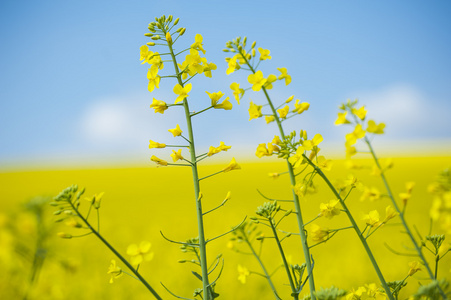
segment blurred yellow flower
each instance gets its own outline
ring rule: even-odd
[[[408,276],[411,276],[417,272],[421,270],[420,263],[417,261],[412,261],[414,262],[410,262],[409,264],[410,270],[409,268]]]
[[[180,149],[176,151],[174,150],[171,151],[173,152],[170,156],[172,157],[173,161],[174,162],[175,162],[179,160],[183,160],[184,159],[182,155],[181,156],[182,149]]]
[[[279,112],[279,116],[281,119],[285,119],[289,111],[289,107],[287,104],[286,106],[282,108],[277,110],[278,114]]]
[[[368,121],[367,132],[368,132],[376,134],[382,134],[384,133],[385,123],[376,124],[375,121],[371,120]]]
[[[152,67],[148,70],[147,77],[149,81],[148,85],[148,89],[150,93],[151,92],[156,88],[154,87],[159,88],[160,76],[158,76],[158,68],[156,65],[152,65]]]
[[[235,158],[232,158],[232,161],[221,171],[226,172],[228,172],[229,171],[241,169],[241,166],[237,164]]]
[[[301,148],[306,151],[308,151],[312,150],[314,146],[316,146],[323,141],[323,138],[321,134],[316,134],[312,140],[305,140],[301,142],[302,144],[303,145],[298,148]]]
[[[363,293],[367,291],[366,290],[364,287],[359,287],[357,290],[353,289],[350,293],[346,295],[346,300],[360,300],[362,296]]]
[[[182,132],[182,129],[181,131],[180,127],[178,123],[176,126],[177,127],[173,129],[169,129],[168,131],[173,134],[174,137],[181,136]]]
[[[240,104],[240,100],[241,98],[244,94],[244,89],[240,88],[240,84],[235,82],[230,85],[230,88],[233,92],[234,97],[238,104]]]
[[[186,98],[188,97],[188,93],[190,92],[192,88],[192,84],[190,83],[183,87],[179,84],[178,84],[174,87],[173,92],[178,95],[178,96],[175,101],[175,103],[181,102],[182,101]]]
[[[155,162],[159,165],[166,166],[168,165],[167,161],[163,160],[159,158],[154,155],[151,157],[151,161]]]
[[[155,142],[151,140],[149,140],[149,149],[156,148],[165,148],[166,146],[166,144],[162,143]]]
[[[265,116],[265,120],[267,124],[271,123],[271,122],[275,121],[275,117],[271,115],[272,116]]]
[[[163,114],[165,110],[169,109],[168,108],[167,104],[163,101],[153,98],[153,101],[151,105],[149,106],[152,108],[154,108],[155,112],[155,113],[159,113]]]
[[[202,51],[204,55],[206,51],[204,50],[202,46],[203,46],[202,41],[203,43],[203,38],[201,34],[196,34],[195,39],[195,44],[194,42],[191,46],[191,48],[195,50]]]
[[[267,81],[268,80],[264,78],[262,71],[258,70],[255,74],[250,74],[248,77],[248,82],[253,85],[252,88],[255,91],[260,91],[262,87]]]
[[[311,226],[310,233],[311,239],[316,242],[321,242],[327,240],[329,235],[329,230],[321,227],[316,224],[312,224]]]
[[[346,134],[346,141],[345,145],[349,147],[350,146],[354,145],[357,141],[357,140],[362,138],[364,137],[366,132],[362,129],[362,125],[360,124],[358,124],[352,133]]]
[[[362,107],[358,109],[354,108],[352,108],[351,112],[361,120],[364,120],[366,116],[367,112],[367,111],[363,105]]]
[[[364,215],[362,219],[367,225],[373,227],[377,227],[381,225],[382,224],[380,221],[380,216],[377,210],[372,210],[374,211],[370,211],[369,214]]]
[[[332,167],[332,162],[331,160],[327,160],[324,156],[319,156],[317,160],[317,166],[321,169],[328,171],[330,171]]]
[[[364,190],[361,196],[360,201],[368,200],[373,201],[380,199],[381,195],[380,191],[376,188],[374,187],[368,188],[370,187],[364,187]]]
[[[292,79],[291,80],[291,76],[287,74],[287,69],[285,68],[276,68],[281,72],[281,76],[280,74],[278,78],[280,80],[285,79],[285,84],[288,85],[290,84]]]
[[[309,109],[310,104],[306,102],[299,103],[300,101],[301,100],[297,99],[294,105],[295,106],[295,110],[294,108],[293,112],[300,114]]]
[[[263,106],[259,105],[254,104],[251,100],[249,110],[249,114],[250,118],[249,120],[260,118],[262,116],[262,112],[261,111],[262,107]]]
[[[111,277],[109,282],[111,285],[114,281],[114,279],[116,279],[122,276],[123,274],[122,269],[116,265],[116,261],[115,260],[111,260],[111,263],[108,270],[107,274],[110,274]]]
[[[383,222],[384,223],[386,223],[391,219],[397,216],[398,214],[394,208],[389,205],[389,206],[386,207],[386,216]]]
[[[227,67],[226,74],[228,75],[232,73],[236,70],[240,69],[240,66],[238,62],[237,61],[238,58],[236,56],[232,58],[231,57],[228,61],[227,59],[228,65],[228,69]]]
[[[238,274],[239,272],[238,280],[243,284],[247,283],[246,282],[246,278],[250,275],[250,273],[247,268],[243,267],[240,265],[238,265]]]
[[[273,57],[269,56],[270,52],[270,50],[261,48],[260,46],[258,49],[258,50],[260,54],[260,60],[265,60],[270,59]]]
[[[127,249],[127,255],[131,256],[130,261],[131,264],[135,267],[139,265],[144,261],[149,261],[153,259],[154,253],[150,252],[151,244],[150,242],[144,241],[139,244],[140,245],[133,244],[129,245]]]
[[[325,217],[326,218],[330,219],[334,217],[335,216],[340,214],[340,208],[336,207],[339,202],[339,200],[330,200],[329,203],[321,203],[320,206],[320,215]]]
[[[337,125],[345,124],[349,124],[351,122],[346,119],[347,113],[347,111],[346,111],[342,113],[338,113],[338,117],[334,124]]]
[[[272,83],[276,81],[277,81],[277,76],[273,74],[271,74],[267,77],[266,81],[267,80],[265,84],[265,88],[269,90],[273,88],[273,87]]]

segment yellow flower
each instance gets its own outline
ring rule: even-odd
[[[279,136],[275,135],[272,141],[271,142],[272,144],[279,145],[281,144],[281,141]]]
[[[353,289],[350,293],[346,295],[346,300],[360,300],[362,296],[363,293],[367,291],[366,290],[364,287],[359,287],[357,290]]]
[[[256,152],[256,156],[260,158],[264,156],[270,156],[270,155],[265,143],[262,143],[258,145]]]
[[[277,110],[277,112],[278,112],[281,119],[285,119],[289,111],[289,107],[287,104],[286,106],[282,108]]]
[[[329,230],[321,227],[316,224],[312,224],[311,227],[310,234],[312,241],[319,242],[321,242],[327,240],[329,235]]]
[[[338,117],[334,124],[337,125],[345,124],[349,124],[351,122],[346,119],[347,113],[347,111],[346,111],[342,113],[338,113]]]
[[[383,222],[384,223],[388,222],[391,219],[397,216],[398,214],[395,210],[394,208],[389,205],[389,206],[386,207],[386,216]]]
[[[140,47],[140,61],[143,60],[142,64],[146,63],[147,61],[148,56],[149,52],[150,52],[148,46],[146,45],[144,45]]]
[[[225,143],[221,141],[219,146],[217,147],[210,146],[209,148],[209,152],[206,154],[209,156],[211,156],[218,153],[222,151],[226,151],[230,149],[232,147],[230,146],[225,145]]]
[[[264,49],[260,47],[259,46],[258,50],[260,54],[260,60],[265,60],[270,59],[273,57],[269,56],[270,52],[270,50]]]
[[[168,165],[167,161],[160,159],[154,155],[151,157],[151,161],[155,162],[159,165],[166,166]]]
[[[228,75],[232,73],[236,70],[239,70],[240,68],[239,62],[237,62],[238,58],[238,57],[234,56],[236,57],[230,58],[227,60],[228,64],[228,69],[227,67],[226,74]]]
[[[155,113],[159,113],[163,114],[165,110],[169,109],[168,108],[167,104],[163,101],[153,98],[153,101],[151,105],[149,106],[152,108],[154,108],[155,112]]]
[[[374,201],[380,199],[381,195],[379,190],[377,188],[373,187],[369,188],[370,187],[365,187],[361,197],[360,200],[361,201],[367,200]]]
[[[218,109],[231,110],[233,107],[232,103],[228,100],[229,98],[228,96],[223,102],[214,106],[215,109]]]
[[[345,145],[349,147],[350,146],[354,145],[357,141],[357,140],[362,138],[364,137],[366,132],[362,129],[362,125],[360,124],[358,124],[352,133],[346,134],[346,141]]]
[[[310,104],[306,102],[299,103],[300,101],[301,100],[297,99],[294,105],[295,106],[295,110],[294,108],[293,112],[300,114],[309,109]]]
[[[172,158],[174,163],[175,162],[179,160],[183,160],[184,159],[182,155],[181,156],[182,149],[177,150],[179,151],[172,150],[173,153],[170,155]]]
[[[255,74],[250,74],[248,77],[248,82],[253,85],[252,88],[255,91],[260,91],[262,87],[267,81],[268,80],[264,78],[263,75],[262,71],[258,70]]]
[[[127,249],[127,255],[131,256],[130,263],[135,267],[139,265],[144,261],[149,261],[153,259],[154,253],[150,252],[151,244],[152,243],[144,241],[139,244],[139,246],[135,244],[131,244]]]
[[[298,147],[306,151],[308,151],[312,150],[314,146],[316,146],[323,141],[323,136],[322,138],[321,134],[316,134],[312,140],[306,140],[302,141],[302,146]]]
[[[181,136],[182,132],[182,129],[181,131],[180,127],[178,123],[176,126],[176,128],[167,130],[172,133],[174,137]]]
[[[332,166],[332,162],[331,160],[327,160],[324,156],[319,156],[318,158],[317,165],[319,168],[328,171],[330,171]]]
[[[367,111],[363,105],[361,108],[357,109],[354,108],[350,111],[361,120],[364,120],[366,116],[367,112]]]
[[[275,117],[271,115],[272,116],[265,116],[265,120],[267,124],[271,123],[271,122],[275,121]]]
[[[158,76],[158,68],[156,65],[152,65],[152,67],[148,70],[147,77],[149,81],[148,85],[148,89],[150,93],[151,92],[156,88],[154,87],[159,88],[160,76]]]
[[[184,99],[188,97],[188,93],[190,92],[192,88],[192,84],[190,83],[183,87],[179,84],[176,85],[173,90],[175,94],[180,95],[176,98],[175,103],[177,103],[183,101]]]
[[[235,100],[240,104],[240,100],[241,98],[244,94],[244,89],[240,88],[240,84],[235,82],[230,85],[230,89],[232,89]]]
[[[290,163],[295,169],[306,162],[303,156],[304,150],[302,147],[298,147],[295,154],[289,157],[289,159],[288,159]]]
[[[287,74],[287,69],[285,68],[276,68],[281,72],[281,76],[280,74],[278,78],[280,80],[285,79],[285,84],[288,85],[290,84],[292,79],[291,80],[291,76]]]
[[[372,210],[374,211],[370,211],[369,214],[363,216],[362,220],[365,221],[366,224],[372,227],[377,227],[381,225],[380,218],[379,214],[377,210]]]
[[[246,278],[250,275],[250,273],[247,268],[243,267],[240,265],[238,265],[238,274],[239,272],[238,280],[243,284],[247,283],[246,282]]]
[[[346,146],[346,156],[348,159],[352,157],[353,155],[357,154],[357,151],[355,147],[351,146]]]
[[[151,140],[149,140],[149,149],[156,148],[165,148],[166,146],[166,144],[162,143],[155,142]]]
[[[294,95],[290,96],[286,101],[285,99],[285,103],[289,103],[294,99]]]
[[[191,76],[195,75],[196,73],[199,74],[203,73],[204,69],[204,65],[203,67],[204,62],[200,56],[198,51],[193,49],[190,49],[190,54],[186,55],[185,60],[185,62],[181,65],[188,66],[188,74]]]
[[[409,268],[408,276],[411,276],[417,272],[421,270],[420,265],[421,264],[417,261],[414,261],[412,262],[409,263],[410,270]]]
[[[219,99],[225,94],[220,91],[216,93],[209,93],[207,90],[206,92],[209,96],[211,100],[211,105],[216,109],[220,109],[231,110],[233,106],[228,100],[230,98],[228,97],[220,104],[218,104],[219,100]]]
[[[276,179],[281,175],[279,173],[268,173],[268,176],[272,178],[272,179]]]
[[[376,134],[382,134],[384,133],[385,123],[376,124],[375,121],[371,120],[369,120],[368,123],[367,132],[373,133]]]
[[[241,166],[237,164],[235,158],[232,158],[232,161],[221,171],[226,172],[228,172],[229,171],[241,169]]]
[[[266,90],[267,88],[268,90],[273,88],[273,87],[272,83],[276,81],[277,81],[277,76],[272,74],[271,74],[267,77],[266,81],[267,79],[265,86]]]
[[[255,104],[251,101],[250,103],[249,112],[250,117],[249,121],[253,119],[256,119],[261,117],[262,116],[262,112],[261,111],[262,107],[261,105],[257,105]]]
[[[337,207],[336,207],[339,202],[339,200],[330,200],[328,204],[322,203],[320,205],[320,215],[325,217],[329,219],[334,218],[332,217],[340,214],[340,209]]]
[[[378,288],[376,284],[375,283],[371,283],[366,285],[367,289],[367,293],[369,297],[369,298],[366,299],[381,300],[386,300],[386,298],[387,298],[385,293],[382,289]]]
[[[206,58],[202,58],[203,66],[203,71],[205,76],[211,78],[212,76],[211,71],[217,69],[217,66],[213,63],[212,62],[208,63]]]
[[[204,55],[206,51],[204,50],[202,46],[203,46],[202,41],[203,43],[203,38],[201,34],[196,34],[195,39],[195,44],[194,42],[191,46],[191,48],[196,50],[201,51],[202,51]]]
[[[115,260],[111,260],[111,264],[109,267],[107,274],[110,274],[111,277],[109,282],[111,285],[114,281],[114,279],[116,279],[122,276],[123,274],[122,269],[116,265],[116,261]]]

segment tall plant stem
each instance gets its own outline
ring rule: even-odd
[[[163,300],[162,299],[159,295],[142,276],[117,250],[95,229],[93,228],[86,218],[84,218],[78,210],[73,204],[71,201],[70,204],[71,205],[73,209],[81,219],[88,227],[94,235],[102,241],[121,261],[123,263],[127,266],[127,267],[152,294],[156,299],[161,300]]]
[[[208,300],[213,299],[213,294],[211,290],[208,275],[208,270],[206,252],[206,244],[204,232],[202,205],[200,197],[200,188],[195,149],[194,136],[192,127],[192,123],[187,97],[183,101],[183,104],[189,136],[189,148],[191,159],[191,164],[193,181],[197,216],[198,227],[199,249],[200,260],[204,295],[203,299]],[[168,42],[169,49],[177,76],[178,82],[182,87],[184,86],[173,49],[172,44]]]
[[[381,177],[385,187],[388,195],[395,209],[398,213],[404,228],[407,234],[410,238],[416,250],[418,255],[423,262],[426,269],[431,280],[435,281],[436,279],[429,265],[424,256],[421,248],[416,241],[404,217],[404,212],[400,210],[393,196],[393,194],[386,178],[383,172],[381,172]],[[379,170],[382,170],[379,161],[371,144],[368,138],[365,136],[365,141],[369,148],[372,156]],[[448,299],[446,295],[439,285],[437,285],[438,288],[443,298],[444,299]]]
[[[247,235],[245,235],[245,241],[249,247],[252,253],[259,263],[271,288],[277,300],[279,300],[281,299],[278,295],[275,287],[270,277],[271,277],[268,273],[263,263],[260,258],[260,257],[256,252],[252,245],[248,239]]]
[[[315,291],[315,286],[313,273],[309,246],[308,245],[307,238],[304,227],[304,224],[299,198],[293,189],[292,190],[293,201],[295,208],[297,221],[305,260],[307,271],[309,275],[309,287],[312,300],[316,300]],[[275,108],[266,90],[263,86],[262,88],[263,91],[277,123],[280,134],[282,138],[285,136],[283,128],[281,121],[278,116]],[[292,186],[296,186],[296,180],[293,168],[290,162],[286,159],[287,166],[291,184]],[[256,71],[249,65],[253,73]]]
[[[395,300],[386,282],[384,277],[370,248],[365,238],[359,228],[355,220],[346,205],[345,202],[327,177],[320,168],[315,165],[306,155],[303,155],[304,159],[313,167],[318,174],[326,183],[335,196],[340,202],[352,225],[366,252],[369,258],[386,293],[390,300]]]

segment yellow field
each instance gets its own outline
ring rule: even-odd
[[[161,281],[175,293],[190,298],[194,289],[203,285],[191,274],[191,270],[200,271],[191,264],[179,264],[178,259],[192,259],[179,250],[179,246],[165,241],[160,234],[160,230],[169,238],[181,241],[198,236],[190,168],[158,168],[152,167],[15,172],[0,173],[0,278],[0,294],[2,299],[21,299],[27,284],[31,264],[20,251],[26,244],[32,250],[35,242],[35,220],[24,213],[20,205],[35,196],[55,196],[63,189],[73,183],[85,188],[87,197],[99,192],[105,192],[100,211],[101,219],[101,232],[124,256],[128,245],[145,240],[150,241],[155,255],[153,260],[142,264],[140,271],[165,300],[173,298],[160,286]],[[109,285],[108,267],[115,256],[93,235],[77,239],[64,240],[56,237],[58,231],[77,232],[61,224],[53,225],[53,208],[49,206],[44,222],[53,228],[48,243],[48,253],[39,279],[28,299],[153,299],[138,281],[125,275]],[[268,178],[267,173],[285,171],[285,163],[272,162],[266,163],[241,163],[242,170],[221,174],[201,182],[205,211],[221,203],[228,191],[232,191],[232,199],[222,208],[207,216],[205,221],[207,237],[211,238],[228,230],[246,217],[254,216],[256,208],[266,201],[256,192],[257,188],[269,197],[289,200],[291,192],[288,178],[283,176],[276,180]],[[366,284],[379,281],[353,230],[341,231],[331,240],[312,249],[317,288],[334,285],[347,290]],[[432,197],[426,188],[443,168],[451,166],[451,157],[393,158],[395,166],[386,173],[395,195],[404,191],[404,182],[415,181],[416,185],[407,208],[407,219],[424,237],[429,231],[429,213]],[[268,284],[259,275],[251,275],[243,286],[238,280],[237,264],[241,264],[252,271],[261,272],[254,257],[235,253],[227,247],[230,235],[214,241],[208,248],[210,262],[221,252],[225,260],[225,268],[216,288],[222,299],[274,299]],[[384,242],[402,253],[412,246],[395,219],[369,238],[370,244],[387,281],[402,280],[409,270],[408,263],[416,258],[395,255],[385,247]],[[334,199],[330,191],[318,177],[315,182],[319,188],[319,192],[302,200],[304,221],[308,221],[319,213],[319,203]],[[389,200],[383,199],[376,202],[360,202],[361,191],[356,192],[346,201],[362,228],[361,215],[375,209],[380,210],[382,217]],[[269,270],[275,269],[282,262],[271,240],[265,240],[263,258]],[[299,237],[293,236],[283,244],[293,263],[303,263]],[[283,272],[279,270],[273,277],[283,299],[289,299],[290,290]],[[315,222],[332,229],[350,225],[345,214],[330,220],[322,218]],[[368,170],[353,172],[364,184],[382,189],[381,178],[368,175]],[[401,299],[417,290],[419,281],[428,277],[423,270],[411,277]],[[342,161],[336,161],[328,176],[332,179],[345,178],[350,171],[346,170]],[[451,279],[451,254],[441,264],[438,277]],[[291,216],[280,226],[286,231],[296,231],[295,217]],[[209,165],[200,167],[201,177],[219,170],[224,166]],[[434,225],[432,233],[443,233]],[[283,203],[283,208],[291,208],[291,204]]]

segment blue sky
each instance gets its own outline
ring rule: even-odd
[[[152,152],[147,148],[149,139],[172,143],[168,129],[183,121],[179,111],[157,116],[149,107],[153,97],[172,103],[174,82],[164,81],[153,95],[147,91],[147,67],[139,63],[139,47],[149,41],[144,35],[149,22],[164,14],[180,18],[180,26],[188,27],[179,47],[191,45],[197,32],[203,35],[207,58],[218,66],[211,80],[194,78],[191,100],[197,109],[207,106],[210,101],[204,91],[229,93],[228,87],[233,80],[245,83],[245,73],[225,75],[226,66],[224,48],[225,42],[238,36],[247,36],[259,46],[270,50],[273,58],[261,66],[265,76],[271,73],[278,74],[277,68],[286,67],[294,80],[287,88],[281,84],[271,92],[273,99],[285,100],[289,95],[311,103],[310,111],[286,124],[291,129],[307,129],[312,135],[319,132],[325,137],[324,149],[341,149],[347,128],[336,128],[333,124],[339,104],[349,98],[357,98],[368,107],[368,117],[387,123],[386,134],[375,141],[381,149],[409,151],[439,150],[449,154],[451,137],[451,4],[446,1],[173,1],[2,1],[0,7],[0,168],[21,165],[73,165],[79,163],[147,162]],[[196,140],[200,148],[224,141],[234,147],[231,155],[253,154],[256,144],[269,141],[277,131],[262,120],[248,121],[248,101],[262,101],[258,94],[246,93],[240,106],[235,105],[233,111],[217,111],[200,116],[195,122]]]

